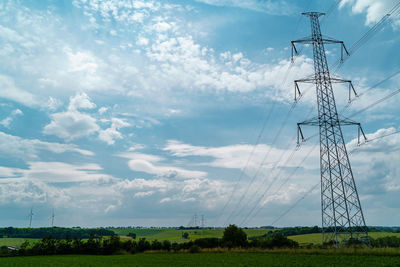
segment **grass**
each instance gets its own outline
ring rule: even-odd
[[[321,233],[318,233],[314,234],[309,234],[301,235],[289,236],[288,238],[292,239],[292,240],[296,241],[300,244],[307,244],[311,243],[316,244],[321,244],[322,242],[322,235]],[[400,233],[380,232],[370,232],[369,235],[370,237],[375,238],[383,237],[392,236],[400,237]]]
[[[23,238],[0,238],[0,246],[10,246],[19,247],[23,242],[28,241],[32,244],[33,243],[38,241],[41,239]]]
[[[61,256],[42,256],[24,257],[0,258],[1,265],[6,267],[17,266],[19,267],[32,266],[44,267],[49,266],[100,266],[199,266],[322,266],[326,267],[333,266],[400,266],[400,257],[390,256],[381,256],[339,255],[297,254],[255,252],[249,253],[230,252],[228,253],[200,253],[196,254],[182,253],[150,253],[130,255],[98,256],[75,255]]]
[[[136,233],[136,239],[145,238],[150,241],[156,239],[160,241],[167,240],[179,243],[200,238],[206,238],[213,237],[222,238],[224,229],[204,229],[203,231],[200,229],[191,229],[193,230],[185,229],[181,230],[177,229],[126,229],[114,228],[113,231],[117,234],[121,236],[126,236],[130,233]],[[268,229],[243,229],[249,237],[260,236],[271,230]],[[189,238],[187,239],[182,238],[182,233],[185,232],[189,233]]]

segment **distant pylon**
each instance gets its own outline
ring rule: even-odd
[[[353,175],[342,132],[341,126],[346,125],[357,125],[360,139],[360,133],[365,136],[360,124],[347,119],[339,119],[336,107],[334,95],[332,87],[332,83],[349,83],[349,99],[352,92],[356,93],[350,81],[332,77],[330,75],[325,52],[324,44],[329,44],[336,43],[341,45],[342,58],[343,60],[343,50],[348,54],[347,50],[342,41],[335,40],[331,38],[324,38],[320,32],[319,18],[324,13],[313,12],[309,12],[301,14],[309,17],[311,21],[311,36],[300,40],[292,41],[292,62],[293,60],[293,51],[297,54],[295,43],[301,43],[312,44],[313,48],[314,66],[314,77],[295,81],[295,102],[297,99],[297,95],[302,96],[298,84],[300,82],[306,82],[316,84],[316,89],[318,109],[318,116],[314,118],[298,124],[298,139],[303,139],[303,135],[300,125],[307,125],[319,126],[320,146],[321,197],[322,220],[323,236],[323,242],[332,242],[337,245],[351,238],[364,239],[368,240],[368,233]]]
[[[55,220],[54,207],[52,211],[51,222],[51,227],[54,227],[54,218]]]
[[[198,225],[198,217],[196,212],[194,215],[194,227],[197,227]]]
[[[33,210],[33,208],[31,208],[29,215],[30,220],[29,223],[29,228],[31,228],[33,216],[34,215]]]

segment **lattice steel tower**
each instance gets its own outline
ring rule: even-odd
[[[332,77],[330,75],[325,52],[324,44],[336,43],[341,45],[342,58],[343,60],[343,50],[348,54],[347,50],[342,41],[332,39],[323,37],[320,29],[319,18],[324,13],[312,12],[309,12],[301,14],[309,17],[311,21],[311,37],[298,40],[292,42],[292,61],[293,59],[293,50],[297,54],[295,43],[303,43],[312,44],[313,48],[314,70],[315,72],[313,77],[295,81],[295,100],[297,100],[297,95],[302,96],[298,84],[298,83],[303,82],[315,84],[317,97],[318,111],[317,117],[298,124],[298,134],[303,140],[303,135],[300,125],[307,125],[319,126],[320,148],[321,196],[323,242],[333,242],[337,245],[351,238],[368,240],[368,234],[351,167],[342,132],[341,126],[346,125],[357,125],[360,139],[360,132],[365,136],[360,124],[347,119],[339,119],[332,87],[332,83],[349,83],[349,101],[352,92],[357,95],[350,81]]]

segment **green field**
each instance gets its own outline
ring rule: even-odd
[[[151,254],[120,255],[110,256],[83,256],[79,255],[59,256],[38,256],[26,257],[0,258],[0,266],[16,266],[20,267],[29,266],[94,266],[193,266],[322,266],[326,267],[331,266],[400,266],[400,257],[386,256],[368,256],[324,255],[291,254],[265,253],[211,253],[189,254],[179,254],[171,253],[167,254],[157,253]]]
[[[121,236],[126,236],[130,233],[134,233],[137,235],[136,239],[145,238],[150,241],[156,239],[160,241],[167,240],[174,242],[186,242],[190,240],[194,240],[200,238],[213,237],[222,238],[224,229],[206,229],[202,230],[200,229],[190,230],[186,229],[182,230],[174,229],[126,229],[116,228],[112,230],[117,234]],[[271,229],[243,229],[246,233],[248,237],[260,236],[267,233]],[[189,239],[183,239],[181,234],[185,232],[189,233]]]
[[[288,238],[298,242],[300,245],[303,244],[307,244],[311,243],[316,244],[321,244],[322,242],[322,235],[321,233],[317,233],[315,234],[311,234],[299,235],[289,236]],[[380,232],[371,232],[369,233],[368,233],[370,237],[375,238],[383,237],[392,236],[400,237],[400,233]]]
[[[23,242],[28,241],[32,244],[33,243],[39,240],[40,239],[24,238],[0,238],[0,246],[10,246],[19,247]]]

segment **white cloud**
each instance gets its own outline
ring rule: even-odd
[[[131,126],[126,120],[117,118],[112,118],[111,121],[111,127],[104,130],[100,130],[99,133],[99,139],[105,142],[109,145],[111,145],[115,143],[115,139],[123,139],[122,135],[118,130],[121,128],[127,127]]]
[[[157,31],[158,32],[165,32],[173,28],[173,24],[172,26],[171,24],[164,21],[159,21],[157,22],[152,26],[153,30]]]
[[[292,90],[290,90],[282,83],[290,64],[290,60],[283,60],[276,64],[271,65],[267,64],[259,64],[252,62],[241,53],[231,54],[229,51],[218,55],[222,59],[218,61],[213,50],[201,46],[193,40],[192,36],[179,36],[165,39],[158,39],[147,51],[147,56],[152,60],[161,64],[160,68],[153,69],[153,76],[160,77],[163,82],[159,84],[163,86],[167,85],[180,88],[209,90],[218,91],[225,90],[233,92],[240,92],[245,93],[259,89],[272,88],[276,90],[268,90],[268,97],[278,100],[292,100]],[[312,60],[303,56],[299,56],[285,81],[289,81],[299,76],[306,76],[313,71]]]
[[[147,46],[149,44],[149,40],[148,39],[143,37],[139,37],[139,38],[137,42],[136,41],[137,45],[142,46]]]
[[[146,146],[142,144],[133,144],[129,147],[128,151],[132,152],[130,151],[132,151],[144,149]]]
[[[105,199],[112,194],[117,195],[115,191],[108,190],[109,186],[119,181],[112,176],[101,173],[102,169],[98,164],[85,164],[77,165],[60,162],[28,162],[28,169],[23,169],[0,167],[0,190],[1,194],[0,198],[2,203],[23,203],[31,205],[37,203],[47,203],[57,207],[70,208],[86,208],[92,205],[93,199],[97,206],[110,205],[107,201],[102,205],[98,199]],[[65,187],[66,186],[59,187],[59,184],[64,184],[69,183],[72,185]],[[114,203],[115,198],[109,200]],[[91,206],[95,210],[95,206]]]
[[[7,128],[9,128],[11,123],[14,119],[14,118],[18,116],[23,115],[23,113],[20,109],[16,109],[11,112],[10,116],[9,116],[1,121],[0,120],[0,124]]]
[[[356,14],[366,13],[366,25],[372,25],[376,23],[382,19],[398,2],[397,0],[378,0],[380,1],[372,0],[342,0],[340,3],[340,8],[346,5],[350,5],[352,8],[352,12]],[[395,23],[399,23],[399,18],[395,19]]]
[[[263,169],[269,169],[275,166],[281,166],[290,152],[291,150],[280,149],[276,147],[272,147],[265,144],[259,144],[256,148],[252,145],[242,144],[233,145],[218,147],[212,147],[194,146],[189,144],[185,144],[174,140],[169,140],[163,150],[170,152],[173,156],[182,157],[192,156],[209,157],[215,158],[210,161],[199,163],[201,165],[226,168],[241,169],[247,166],[247,171],[251,171],[260,168],[261,165]],[[301,155],[295,155],[292,161],[288,163],[289,164],[283,167],[294,167],[300,158],[301,160]],[[315,168],[315,165],[307,163],[304,167],[311,168]],[[304,146],[303,153],[306,153],[311,147]],[[315,160],[317,156],[316,153],[310,161]],[[277,163],[277,160],[282,158],[280,157],[284,155],[281,162]],[[252,155],[251,160],[248,162],[249,155]]]
[[[83,92],[84,93],[79,93],[74,96],[70,98],[69,106],[68,109],[72,111],[80,109],[92,109],[96,107],[96,106],[91,100],[87,94]]]
[[[0,74],[0,97],[3,98],[17,102],[29,107],[38,106],[40,103],[39,99],[34,95],[31,93],[21,89],[16,86],[13,79],[7,76],[3,75]]]
[[[55,135],[63,139],[70,141],[81,137],[85,137],[90,135],[96,132],[100,129],[96,123],[96,119],[87,114],[76,111],[67,111],[65,112],[55,113],[51,115],[51,122],[43,128],[43,133],[49,135]]]
[[[96,105],[89,98],[86,93],[80,93],[70,98],[69,106],[67,111],[51,114],[51,122],[44,127],[43,133],[49,135],[55,135],[63,139],[70,141],[81,137],[85,137],[90,135],[100,130],[95,118],[88,114],[80,112],[78,109],[92,109],[96,107]]]
[[[76,145],[70,144],[64,144],[48,142],[41,141],[37,139],[24,139],[20,137],[11,135],[1,132],[0,133],[0,150],[2,153],[18,157],[24,159],[37,159],[40,151],[48,151],[59,154],[61,153],[72,152],[87,156],[94,156],[93,152],[87,150],[79,149]]]
[[[69,60],[69,67],[68,71],[73,72],[87,72],[91,74],[95,73],[96,72],[98,67],[97,60],[91,53],[79,51],[75,53],[72,52],[71,49],[68,48],[64,50],[67,55]]]
[[[88,181],[107,180],[114,179],[112,176],[100,173],[103,169],[99,165],[95,164],[89,164],[75,165],[62,162],[28,162],[29,169],[24,172],[24,178],[31,180],[39,180],[43,182],[50,183],[82,182]]]
[[[156,191],[146,191],[142,192],[138,192],[134,194],[134,197],[141,198],[141,197],[145,197],[153,195],[155,192]]]
[[[273,15],[289,15],[297,12],[297,8],[293,4],[289,4],[285,1],[257,0],[245,0],[247,1],[239,0],[195,0],[198,2],[206,3],[206,4],[218,6],[225,6],[241,8]]]
[[[134,171],[142,172],[156,175],[160,177],[171,178],[175,178],[175,177],[183,179],[188,178],[200,178],[205,177],[208,173],[201,171],[195,171],[189,170],[182,168],[173,166],[163,165],[158,162],[164,160],[163,158],[156,156],[147,154],[137,153],[121,153],[116,156],[118,156],[129,159],[128,164],[129,168]]]
[[[99,107],[98,113],[101,115],[107,112],[109,109],[108,107],[101,107],[100,109]]]

